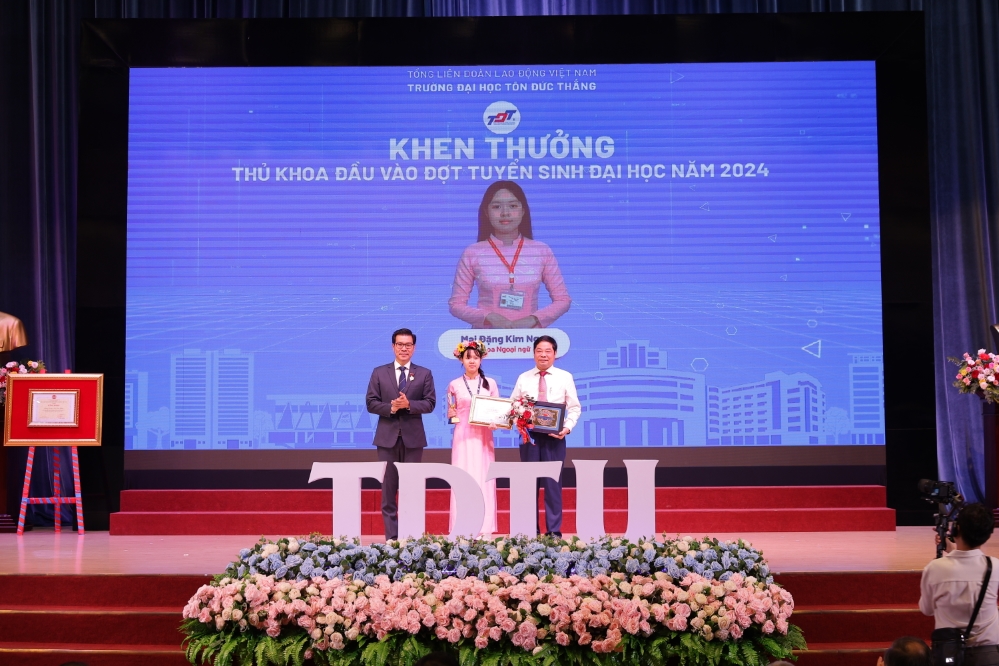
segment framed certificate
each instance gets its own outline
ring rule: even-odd
[[[28,427],[46,427],[79,426],[79,389],[71,389],[65,390],[55,389],[47,391],[34,389],[28,391],[31,405]]]
[[[5,446],[100,446],[102,438],[103,375],[99,374],[11,374],[7,379],[3,441]]]
[[[511,429],[509,417],[512,406],[512,400],[497,397],[476,395],[472,397],[469,422],[474,425],[495,426],[505,429]]]
[[[543,434],[556,434],[563,429],[566,409],[566,405],[562,404],[543,402],[536,402],[534,407],[532,421],[532,432]]]

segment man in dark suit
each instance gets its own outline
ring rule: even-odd
[[[379,417],[374,439],[379,461],[387,462],[382,488],[382,509],[386,540],[398,538],[397,492],[399,480],[398,471],[393,463],[421,463],[423,449],[428,445],[421,415],[434,411],[436,400],[434,381],[430,370],[410,362],[415,350],[416,336],[410,329],[402,328],[391,334],[395,361],[375,368],[372,373],[366,396],[367,411]]]

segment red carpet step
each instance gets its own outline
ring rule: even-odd
[[[805,531],[894,531],[895,512],[885,507],[885,489],[881,486],[812,486],[808,487],[784,487],[658,488],[656,492],[656,527],[659,532],[678,533]],[[111,515],[111,535],[307,534],[314,531],[329,533],[332,528],[332,491],[327,490],[128,490],[121,493],[121,511]],[[605,526],[609,532],[625,532],[627,521],[627,489],[605,488]],[[428,532],[447,533],[450,490],[426,490]],[[362,492],[362,534],[383,534],[379,490],[366,490]],[[564,533],[575,532],[575,488],[566,488],[564,492]],[[509,490],[497,490],[499,533],[509,531]]]
[[[159,576],[0,575],[0,663],[21,666],[57,666],[68,661],[82,661],[91,666],[182,666],[187,663],[180,648],[182,637],[178,630],[181,608],[197,588],[211,579],[205,576],[163,575]],[[802,627],[811,648],[798,654],[800,666],[870,666],[896,636],[915,635],[928,639],[933,620],[917,612],[919,572],[876,572],[872,573],[791,573],[778,575],[776,580],[793,592],[797,605],[792,621]]]
[[[209,576],[169,575],[2,575],[0,581],[0,663],[22,666],[56,666],[74,660],[93,666],[182,666],[187,663],[180,646],[183,636],[179,631],[181,609],[196,589],[211,580]]]

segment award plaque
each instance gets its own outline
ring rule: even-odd
[[[100,446],[102,437],[103,374],[9,374],[7,381],[3,443],[7,446]]]
[[[472,398],[469,423],[474,425],[493,426],[505,429],[511,429],[510,416],[513,400],[495,397],[477,395]]]
[[[31,404],[28,427],[45,427],[78,426],[79,389],[63,390],[54,389],[49,391],[35,390],[29,390],[29,397]]]
[[[562,404],[543,402],[536,402],[533,409],[531,432],[543,434],[557,434],[563,429],[566,409],[566,405]]]

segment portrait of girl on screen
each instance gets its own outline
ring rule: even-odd
[[[534,240],[530,207],[523,189],[513,181],[497,181],[486,189],[478,210],[478,240],[463,251],[458,263],[449,301],[449,313],[476,328],[542,328],[550,326],[570,308],[571,300],[554,254],[547,244]],[[542,283],[547,290],[552,302],[541,309],[538,305],[538,296]],[[475,305],[469,303],[473,287],[477,287],[478,299]]]

